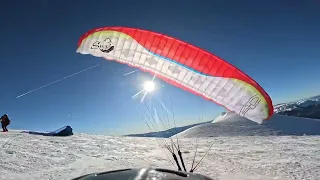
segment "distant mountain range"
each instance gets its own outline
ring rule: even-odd
[[[313,97],[295,101],[292,102],[279,104],[274,106],[274,112],[278,114],[290,116],[301,117],[317,119],[320,119],[320,94],[319,96],[315,96]]]
[[[192,127],[206,123],[210,123],[212,121],[208,121],[210,122],[198,123],[189,125],[180,127],[172,128],[164,131],[154,132],[145,133],[139,134],[132,134],[126,135],[124,136],[139,137],[153,137],[164,138],[168,138],[183,131]]]
[[[320,119],[320,95],[295,101],[287,103],[283,103],[274,105],[274,110],[275,114],[290,116],[309,118],[316,119]],[[125,136],[142,137],[156,137],[167,138],[191,128],[200,125],[204,127],[211,126],[216,126],[210,123],[213,121],[208,121],[210,122],[198,123],[194,124],[180,127],[172,128],[168,130],[156,132],[152,132],[140,134],[131,134]],[[268,124],[265,128],[253,122],[248,122],[243,120],[239,122],[234,122],[233,126],[237,126],[237,124],[245,122],[245,124],[250,124],[250,128],[254,128],[259,134],[273,134],[275,135],[280,134],[288,134],[278,130],[272,130],[272,133],[266,127],[270,126]],[[222,117],[221,114],[218,119]],[[288,123],[290,121],[284,121]],[[284,125],[280,127],[285,127]]]

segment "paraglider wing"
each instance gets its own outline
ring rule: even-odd
[[[169,83],[203,97],[225,107],[227,109],[258,123],[261,123],[264,119],[268,119],[273,113],[273,106],[270,98],[260,85],[247,75],[232,65],[220,58],[204,50],[182,41],[166,35],[150,31],[140,29],[123,27],[105,27],[91,30],[83,35],[79,40],[77,52],[83,54],[90,54],[97,57],[102,57],[108,60],[113,60],[142,70],[153,74]]]

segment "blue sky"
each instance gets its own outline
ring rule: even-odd
[[[135,73],[129,76],[121,76],[134,69],[118,63],[107,61],[88,55],[76,54],[77,43],[81,35],[90,29],[106,26],[129,26],[161,32],[193,44],[216,54],[236,66],[255,79],[270,95],[274,104],[319,94],[320,84],[320,49],[320,2],[316,0],[295,1],[283,0],[252,0],[232,1],[212,0],[140,1],[114,1],[96,0],[91,2],[82,0],[72,1],[57,1],[31,0],[26,2],[18,1],[7,1],[0,6],[1,38],[0,58],[1,64],[0,113],[8,113],[12,119],[11,129],[54,130],[68,124],[72,126],[76,132],[107,134],[120,134],[144,132],[149,130],[134,108],[140,107],[139,102],[131,99],[132,94],[140,89],[139,82],[152,77],[143,73]],[[178,125],[188,124],[199,121],[198,117],[203,114],[206,120],[212,119],[224,109],[208,101],[158,80],[158,85],[163,87],[154,96],[162,94],[165,99],[171,93],[174,114]],[[97,64],[101,64],[97,67],[39,90],[17,99],[17,96],[56,80]],[[133,84],[131,90],[128,84]]]

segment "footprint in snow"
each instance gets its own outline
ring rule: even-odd
[[[16,151],[6,150],[5,149],[5,153],[8,154],[14,154],[15,152]]]
[[[104,156],[102,155],[98,155],[100,154],[96,155],[92,155],[92,157],[99,158]]]

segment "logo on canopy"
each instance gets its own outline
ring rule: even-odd
[[[106,38],[105,40],[101,41],[97,41],[92,44],[91,49],[98,49],[102,52],[104,53],[108,53],[112,51],[114,48],[114,46],[110,38]]]
[[[257,107],[261,100],[258,96],[259,95],[255,95],[251,97],[248,101],[241,109],[239,114],[243,116],[251,109],[255,109]]]

